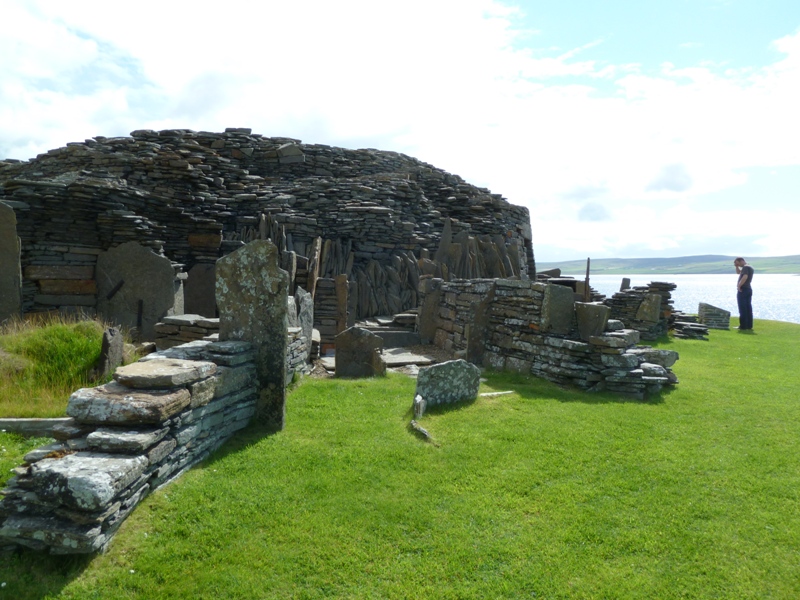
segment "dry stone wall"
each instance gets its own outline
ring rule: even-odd
[[[219,319],[203,317],[199,315],[184,314],[179,316],[168,317],[155,326],[156,336],[155,342],[158,350],[164,350],[189,343],[193,341],[208,342],[218,341],[219,333]],[[306,333],[302,327],[296,326],[288,326],[287,333],[286,379],[287,385],[293,381],[295,374],[302,375],[308,374],[310,370],[311,335]]]
[[[673,306],[671,292],[676,289],[677,284],[666,282],[652,282],[645,286],[638,286],[621,290],[605,300],[604,304],[610,307],[611,311],[610,318],[621,321],[628,327],[639,332],[641,339],[651,341],[667,335],[669,329],[673,320],[673,315],[675,311]]]
[[[353,274],[365,270],[371,261],[390,266],[397,256],[419,256],[438,247],[447,219],[452,220],[452,233],[515,241],[512,259],[521,253],[519,260],[531,273],[535,270],[528,210],[433,166],[401,154],[370,149],[351,150],[253,134],[249,129],[233,129],[218,133],[183,130],[135,131],[128,137],[108,138],[100,136],[47,152],[30,161],[0,161],[0,199],[14,209],[21,246],[23,312],[64,306],[93,307],[89,298],[97,295],[94,271],[98,254],[128,241],[136,241],[162,253],[189,274],[197,264],[211,265],[221,256],[258,236],[266,218],[272,231],[279,232],[287,251],[312,258],[315,240],[320,237],[348,247]],[[35,271],[40,267],[58,268],[55,277],[41,278]],[[41,282],[57,277],[49,294]]]
[[[608,319],[601,334],[587,336],[589,340],[582,341],[580,331],[587,331],[578,320],[583,318],[575,309],[574,294],[569,287],[522,280],[497,279],[447,282],[435,282],[426,288],[436,291],[425,295],[420,314],[432,315],[428,302],[437,302],[435,343],[458,357],[493,368],[531,374],[553,381],[595,391],[606,390],[639,399],[676,383],[677,379],[670,369],[679,356],[674,352],[637,346],[640,337],[638,331],[627,328],[618,320]],[[588,315],[591,320],[594,326],[597,317]]]
[[[22,546],[58,554],[84,554],[104,550],[124,520],[142,499],[203,459],[249,423],[256,410],[258,387],[255,353],[249,343],[239,341],[195,342],[145,357],[142,361],[117,369],[112,383],[76,391],[70,398],[67,413],[73,419],[56,427],[57,442],[30,452],[7,485],[0,506],[0,548]]]

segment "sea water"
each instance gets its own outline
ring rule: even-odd
[[[620,290],[620,285],[623,277],[629,278],[632,286],[644,286],[654,281],[675,283],[677,287],[672,293],[673,304],[676,309],[689,314],[697,314],[699,303],[703,302],[731,312],[732,317],[737,317],[736,286],[738,276],[733,271],[730,275],[718,274],[710,275],[688,274],[659,274],[653,273],[624,275],[590,275],[590,285],[599,292],[609,297]],[[760,274],[756,271],[753,280],[753,297],[752,301],[754,318],[800,323],[800,275],[786,274]],[[569,274],[577,279],[584,279],[586,274]]]

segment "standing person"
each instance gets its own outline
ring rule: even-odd
[[[739,330],[753,330],[752,296],[752,289],[751,284],[754,273],[754,269],[741,256],[734,260],[736,271],[739,276],[737,284],[737,301],[740,318]]]

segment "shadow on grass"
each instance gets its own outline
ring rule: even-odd
[[[530,375],[515,374],[496,372],[486,372],[487,385],[499,390],[504,389],[513,391],[524,399],[535,399],[550,398],[560,402],[579,402],[587,404],[624,404],[622,403],[653,405],[662,404],[665,396],[674,391],[671,386],[665,388],[656,394],[649,394],[644,400],[609,391],[588,391],[572,386],[556,383]]]
[[[21,600],[57,597],[73,580],[79,577],[94,559],[94,555],[52,555],[21,547],[15,551],[4,554],[0,551],[0,578],[4,587],[1,594],[8,594],[7,597]]]

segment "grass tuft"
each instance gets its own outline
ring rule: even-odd
[[[13,321],[4,325],[0,333],[0,417],[56,417],[64,415],[67,399],[75,389],[91,385],[91,370],[99,358],[104,327],[100,322],[91,320],[72,320],[56,316],[27,321]]]

